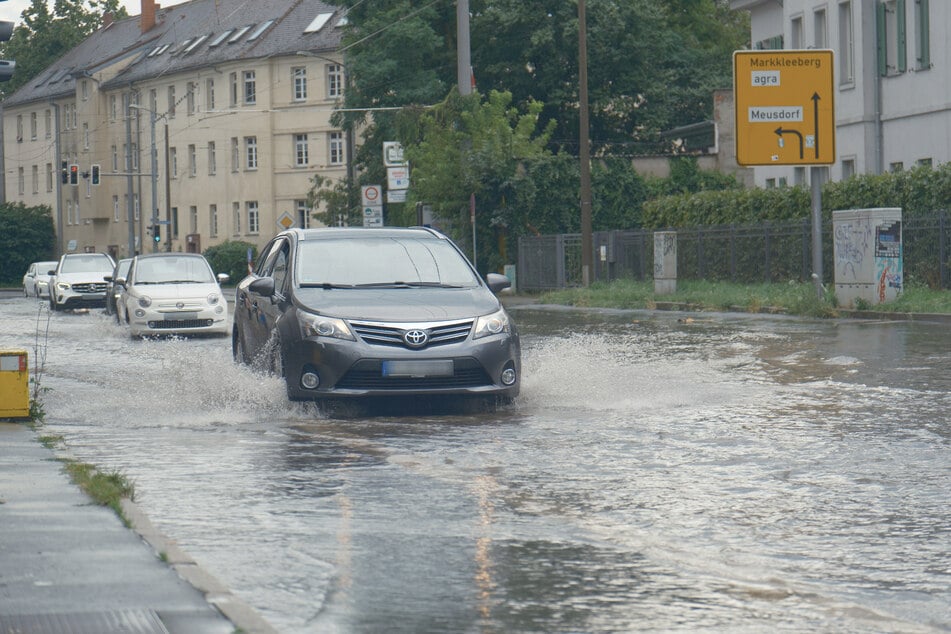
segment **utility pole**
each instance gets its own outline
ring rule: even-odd
[[[460,95],[466,96],[472,93],[472,78],[470,44],[469,5],[468,0],[457,0],[456,6],[457,10],[457,80]]]
[[[150,147],[151,181],[151,211],[150,224],[153,229],[159,224],[157,189],[158,181],[157,151],[156,142],[156,126],[157,118],[156,114],[153,110],[134,104],[129,104],[129,108],[132,108],[149,112],[150,118]],[[155,253],[158,248],[158,242],[152,239],[152,249]]]
[[[590,141],[588,91],[586,38],[586,19],[585,0],[578,0],[579,24],[579,90],[580,112],[579,135],[579,153],[581,182],[580,193],[582,244],[582,280],[585,287],[591,285],[593,269],[592,202],[590,166]]]

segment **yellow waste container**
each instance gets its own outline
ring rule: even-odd
[[[30,414],[29,393],[29,379],[28,358],[26,350],[0,350],[0,419],[7,418],[29,418]]]

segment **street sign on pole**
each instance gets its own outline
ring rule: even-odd
[[[739,165],[824,165],[835,163],[835,125],[833,71],[833,50],[767,50],[763,51],[735,51],[734,56],[734,84],[736,159]]]

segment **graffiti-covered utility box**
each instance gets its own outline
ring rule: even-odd
[[[29,418],[29,376],[26,350],[5,350],[0,350],[0,419]]]
[[[902,222],[900,207],[864,209],[833,211],[833,220],[835,271],[834,276],[836,296],[840,305],[854,308],[858,302],[875,305],[896,299],[903,289]]]

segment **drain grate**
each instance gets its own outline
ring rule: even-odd
[[[125,610],[107,612],[85,613],[7,615],[0,614],[0,634],[170,634],[154,610]]]

